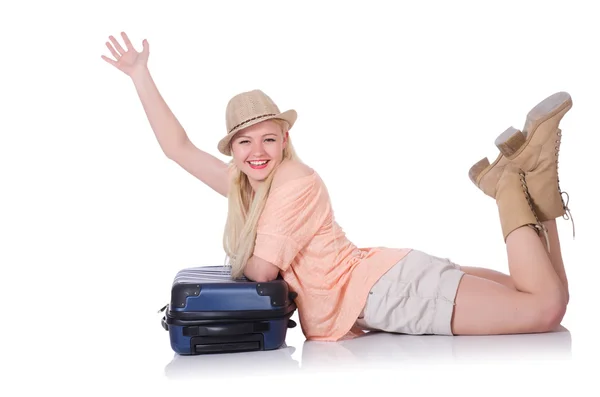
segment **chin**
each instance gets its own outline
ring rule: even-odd
[[[258,181],[262,181],[266,179],[271,171],[272,167],[268,167],[264,169],[258,170],[253,169],[248,167],[249,168],[246,174],[250,178]]]

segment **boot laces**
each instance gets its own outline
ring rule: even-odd
[[[555,151],[557,174],[557,185],[563,207],[565,211],[562,217],[566,220],[571,220],[573,233],[573,238],[575,238],[575,229],[574,220],[571,214],[570,210],[568,206],[569,200],[569,196],[567,192],[561,190],[560,185],[560,181],[558,175],[559,159],[559,155],[562,133],[560,129],[557,132],[558,139],[556,141]],[[565,194],[567,198],[566,199],[566,203],[563,198],[563,194]]]
[[[519,168],[519,174],[522,187],[526,198],[532,212],[535,218],[537,223],[534,225],[530,225],[536,232],[539,236],[542,231],[545,238],[547,251],[550,253],[550,245],[548,232],[546,227],[539,219],[533,206],[533,204],[528,188],[525,176],[525,172]]]

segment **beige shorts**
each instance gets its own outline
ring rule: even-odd
[[[452,335],[451,326],[455,298],[459,283],[464,273],[459,267],[448,259],[439,258],[418,250],[413,250],[380,278],[370,291],[364,308],[356,323],[361,329],[418,335],[429,334]]]

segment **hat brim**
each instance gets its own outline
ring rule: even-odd
[[[238,127],[234,129],[218,142],[218,149],[223,155],[231,156],[230,145],[229,145],[236,133],[244,129],[264,121],[275,119],[279,119],[285,121],[288,125],[290,130],[295,123],[297,119],[297,112],[292,109],[283,112],[275,115],[269,116],[264,117],[253,120]]]

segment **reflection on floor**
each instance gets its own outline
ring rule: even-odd
[[[487,336],[418,336],[381,333],[371,333],[356,339],[334,343],[305,341],[302,346],[301,363],[292,357],[297,349],[291,346],[286,346],[274,351],[220,354],[196,356],[175,356],[165,369],[166,376],[170,378],[180,378],[231,377],[237,373],[246,376],[263,376],[293,373],[297,371],[304,371],[352,368],[375,368],[382,365],[388,366],[396,364],[401,365],[419,363],[453,361],[480,361],[484,362],[526,360],[567,360],[571,358],[571,333],[562,326],[557,332],[538,334]]]

